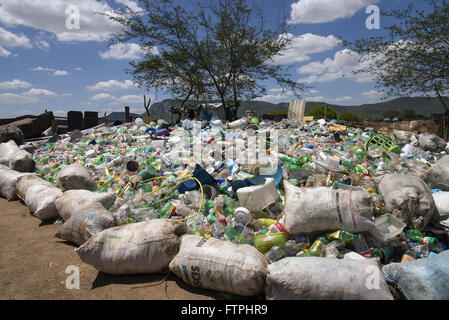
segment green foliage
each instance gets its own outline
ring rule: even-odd
[[[425,119],[425,116],[420,114],[417,114],[415,110],[410,109],[406,109],[401,112],[401,114],[400,118],[403,120],[409,121],[414,120],[418,120]]]
[[[355,114],[350,112],[344,112],[339,116],[339,120],[350,121],[355,122],[359,122],[361,121],[358,115]]]
[[[306,114],[309,116],[313,116],[315,120],[316,119],[322,119],[327,118],[325,119],[337,119],[337,113],[332,109],[325,105],[319,105],[314,107]],[[326,113],[326,117],[325,116]]]
[[[376,80],[378,89],[384,92],[386,97],[397,96],[410,96],[436,94],[439,98],[442,106],[448,111],[448,107],[443,98],[449,91],[449,0],[425,0],[428,10],[419,10],[412,2],[406,10],[394,10],[382,12],[383,17],[394,17],[389,21],[398,21],[385,27],[387,36],[381,37],[377,36],[358,40],[354,42],[344,41],[344,45],[364,56],[364,60],[370,62],[355,73],[370,73]]]
[[[291,90],[298,98],[305,86],[289,79],[285,66],[272,63],[273,58],[286,49],[291,41],[289,37],[283,36],[286,32],[285,22],[277,26],[267,26],[258,7],[249,7],[246,0],[220,0],[198,1],[191,6],[186,6],[174,0],[143,0],[139,2],[144,13],[121,9],[106,15],[113,21],[120,23],[123,27],[122,33],[114,35],[112,43],[125,43],[134,39],[147,53],[143,59],[129,63],[132,68],[128,71],[141,86],[159,91],[168,91],[185,102],[193,95],[198,100],[220,100],[225,107],[227,116],[232,115],[229,111],[232,104],[237,110],[243,97],[252,100],[266,94],[266,88],[262,83],[269,79],[274,79],[282,89]],[[152,54],[152,47],[158,47],[160,55]]]
[[[271,115],[277,116],[288,115],[288,111],[274,111],[269,114]]]
[[[400,116],[400,112],[396,110],[390,110],[386,111],[382,113],[382,117],[385,119],[386,118],[388,118],[392,120],[393,118],[397,117],[399,118]]]

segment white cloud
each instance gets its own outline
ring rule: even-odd
[[[332,102],[345,102],[352,101],[353,99],[353,98],[349,96],[345,96],[343,97],[331,99],[329,100]]]
[[[309,101],[315,102],[320,101],[324,101],[326,98],[323,96],[315,96],[313,97],[305,97],[304,100]]]
[[[116,3],[121,4],[128,7],[133,11],[141,11],[142,9],[138,6],[136,2],[131,0],[115,0]]]
[[[35,46],[39,49],[49,52],[50,46],[50,44],[44,39],[40,37],[36,37],[34,41]]]
[[[316,90],[313,89],[309,91],[309,93],[314,94],[320,93],[318,92],[320,91]]]
[[[80,67],[78,67],[73,69],[76,71],[80,71],[84,70]]]
[[[138,59],[147,52],[137,44],[133,43],[116,43],[118,44],[111,45],[107,51],[103,52],[99,51],[99,56],[103,59],[115,59],[119,60],[126,59]],[[160,54],[156,46],[151,49],[151,53],[155,55]]]
[[[96,95],[90,98],[90,99],[95,101],[106,100],[116,100],[116,96],[115,98],[113,95],[105,93],[99,93],[101,94],[96,94]]]
[[[9,57],[12,53],[9,51],[5,49],[0,46],[0,57]]]
[[[39,102],[42,98],[49,97],[57,97],[57,94],[51,91],[44,89],[39,89],[33,88],[29,90],[20,94],[10,93],[6,93],[0,94],[0,101],[4,104],[33,104]]]
[[[90,98],[90,100],[97,101],[107,101],[114,102],[111,104],[124,103],[132,104],[137,103],[141,103],[143,100],[143,96],[139,95],[128,95],[117,97],[108,93],[100,93]],[[154,96],[151,96],[152,100],[153,100]]]
[[[303,34],[304,35],[295,36],[289,33],[279,36],[281,37],[285,37],[292,40],[289,45],[289,49],[282,52],[272,60],[275,64],[287,64],[291,63],[302,62],[310,60],[309,54],[313,54],[327,51],[332,49],[337,46],[340,42],[337,38],[332,35],[326,36],[322,36],[309,33]]]
[[[39,67],[34,68],[30,68],[30,70],[35,71],[43,71],[51,73],[56,76],[65,76],[70,74],[67,71],[63,70],[59,70],[51,68],[38,66]]]
[[[299,0],[291,5],[291,15],[287,23],[292,24],[307,24],[331,22],[343,18],[351,17],[358,11],[363,8],[365,8],[369,5],[379,2],[381,0]]]
[[[69,1],[65,0],[39,1],[33,0],[2,0],[0,8],[0,22],[8,26],[21,25],[49,32],[56,35],[58,41],[104,41],[110,39],[110,34],[121,32],[121,25],[110,20],[105,16],[97,14],[97,12],[106,13],[112,13],[113,9],[106,1],[86,0]],[[76,5],[80,11],[80,30],[70,30],[66,28],[66,21],[68,17],[66,10],[70,4]]]
[[[143,96],[137,95],[124,95],[126,96],[121,96],[118,100],[123,103],[136,103],[143,102]]]
[[[55,76],[65,76],[70,74],[66,71],[62,70],[56,70],[54,73]]]
[[[273,94],[265,95],[261,97],[255,99],[255,101],[264,101],[268,102],[275,101],[288,101],[293,99],[293,92],[291,91],[285,91],[283,94],[281,91],[283,90],[281,89],[282,90],[277,92],[281,92],[280,93],[276,95]],[[277,90],[279,89],[275,89],[273,90]]]
[[[10,47],[17,47],[32,48],[32,45],[30,41],[24,34],[18,35],[16,35],[5,29],[1,27],[0,28],[0,46],[12,48]],[[1,6],[0,9],[1,11]]]
[[[9,93],[2,93],[4,94],[0,94],[0,101],[4,104],[29,104],[36,103],[39,101],[38,97],[21,94]]]
[[[136,89],[138,88],[136,84],[129,80],[125,80],[124,82],[121,82],[117,80],[110,80],[103,82],[99,82],[94,85],[85,88],[89,91],[110,91],[123,90]]]
[[[314,96],[312,97],[305,97],[304,99],[307,101],[316,102],[320,102],[335,103],[348,102],[353,100],[353,98],[349,96],[340,97],[336,98],[330,98],[322,96]]]
[[[369,90],[371,91],[363,92],[362,91],[361,95],[370,101],[376,101],[380,100],[383,95],[383,93],[376,90]]]
[[[32,86],[31,83],[24,81],[16,79],[9,81],[0,82],[0,89],[6,90],[5,89],[9,90],[11,89],[28,88]]]
[[[24,93],[24,95],[33,96],[49,96],[56,97],[57,95],[57,94],[49,90],[43,89],[39,89],[33,88],[28,91]]]
[[[346,78],[354,80],[357,82],[373,82],[373,75],[366,73],[360,73],[354,76],[353,72],[361,69],[367,66],[372,61],[365,57],[363,58],[358,54],[348,49],[344,49],[336,53],[333,58],[328,58],[321,62],[312,62],[297,69],[297,74],[308,74],[308,77],[298,80],[298,82],[308,83],[321,82],[331,82],[339,79]]]

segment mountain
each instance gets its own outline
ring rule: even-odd
[[[401,112],[407,109],[413,110],[417,113],[429,117],[433,114],[444,113],[444,108],[437,97],[402,97],[393,100],[371,104],[366,104],[355,106],[344,106],[325,103],[327,102],[306,102],[306,113],[311,110],[314,106],[326,104],[338,114],[348,111],[360,115],[362,114],[370,116],[373,120],[379,120],[383,118],[382,113],[386,111],[393,110]],[[238,116],[241,117],[245,116],[247,110],[255,111],[260,116],[274,112],[288,112],[289,103],[287,102],[276,104],[259,101],[247,101],[241,103],[241,108],[239,109]],[[151,105],[150,112],[153,119],[163,119],[171,121],[177,119],[177,116],[172,116],[169,109],[173,106],[178,106],[182,100],[172,99],[167,99]],[[449,105],[449,97],[444,97],[446,104]]]

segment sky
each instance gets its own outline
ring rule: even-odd
[[[129,61],[143,57],[143,51],[135,42],[109,46],[110,35],[121,31],[121,26],[113,23],[97,12],[110,12],[125,5],[133,9],[138,8],[138,1],[128,0],[0,0],[0,118],[11,118],[26,114],[40,114],[46,109],[54,112],[55,116],[66,116],[67,111],[99,111],[99,116],[115,111],[124,111],[124,106],[131,106],[131,112],[144,113],[143,94],[151,96],[153,104],[171,96],[139,88],[125,71],[129,66]],[[380,16],[379,29],[367,29],[366,22],[374,11],[367,11],[368,7],[373,5],[382,10],[405,8],[411,1],[404,0],[256,0],[256,5],[261,7],[268,20],[276,20],[283,12],[288,24],[288,37],[292,38],[291,48],[275,58],[274,62],[287,67],[292,80],[303,82],[312,87],[303,93],[302,97],[308,101],[319,101],[343,105],[357,105],[381,101],[382,94],[375,89],[375,83],[369,74],[354,76],[351,72],[361,67],[360,56],[343,47],[339,39],[352,40],[385,34],[384,27],[395,20]],[[268,94],[257,100],[275,103],[286,102],[296,99],[290,92],[282,93],[276,83],[267,82]],[[79,11],[79,25],[72,19]],[[153,48],[152,54],[159,54],[159,48]],[[191,0],[182,0],[187,6]]]

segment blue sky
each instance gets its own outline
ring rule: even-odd
[[[152,102],[160,101],[169,96],[146,91],[136,87],[131,76],[125,73],[129,61],[141,57],[142,51],[136,44],[108,47],[109,34],[120,31],[120,27],[109,22],[103,17],[93,13],[107,11],[126,5],[132,8],[138,5],[134,0],[21,0],[0,0],[0,118],[14,117],[25,114],[38,114],[47,109],[53,111],[58,116],[65,116],[67,111],[73,110],[86,111],[98,111],[101,117],[104,112],[123,111],[124,105],[129,105],[132,112],[143,113],[143,94],[152,95]],[[368,30],[364,24],[369,15],[365,11],[369,5],[376,5],[382,10],[407,7],[409,0],[256,0],[256,4],[262,8],[267,18],[276,19],[279,12],[284,12],[289,22],[289,33],[294,47],[275,60],[290,68],[291,78],[296,81],[304,81],[315,88],[305,91],[303,97],[309,101],[322,101],[345,105],[355,105],[380,101],[381,95],[375,88],[370,75],[351,76],[351,72],[360,66],[359,57],[345,49],[338,41],[339,37],[348,40],[384,34],[383,26],[390,24],[386,17],[381,17],[379,30]],[[269,93],[260,100],[276,103],[286,102],[294,98],[287,92],[281,93],[275,83],[268,83]],[[66,26],[66,20],[70,13],[67,9],[71,5],[76,5],[80,13],[80,30],[69,30]],[[156,47],[154,53],[159,53]]]

